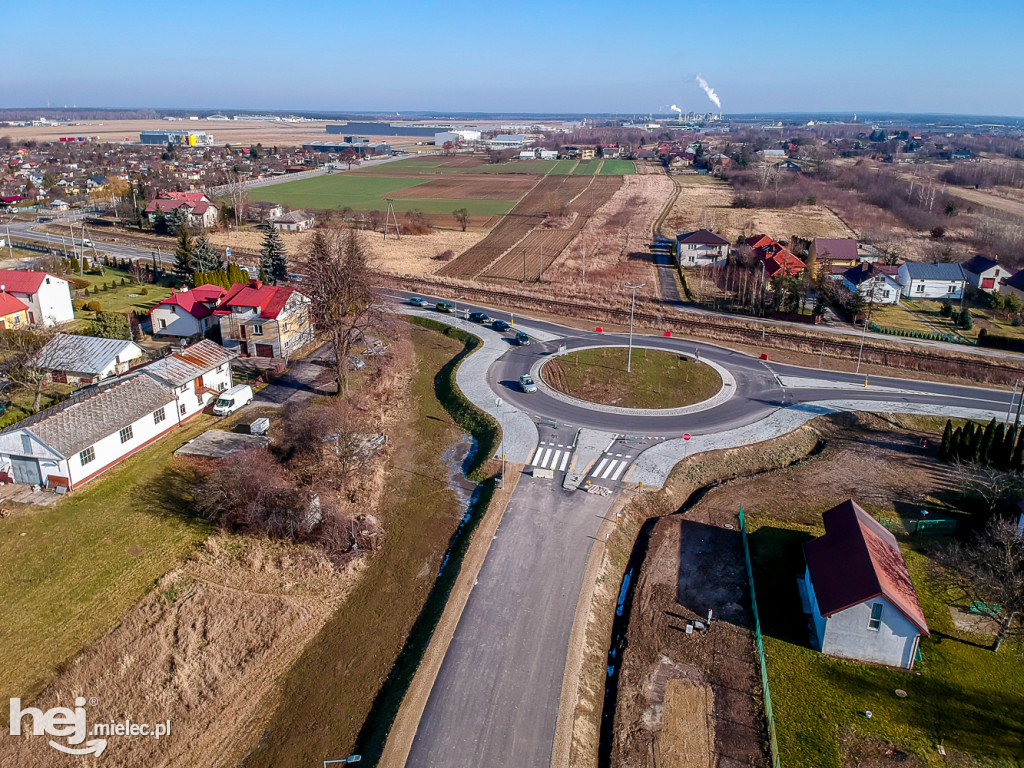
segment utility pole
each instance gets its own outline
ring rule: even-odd
[[[497,397],[495,403],[498,414],[499,428],[501,432],[500,450],[502,458],[501,485],[499,486],[502,490],[504,487],[505,461],[505,455],[503,445],[504,433],[501,416],[501,408],[503,404],[502,398]]]
[[[636,290],[645,286],[646,284],[633,285],[627,281],[626,287],[632,291],[629,338],[627,361],[627,374],[631,373],[631,358],[634,316]]]
[[[540,259],[539,282],[543,282],[543,247],[544,246],[540,245]]]
[[[1009,425],[1010,415],[1012,411],[1014,400],[1016,397],[1018,386],[1020,382],[1018,377],[1015,381],[1014,389],[1011,397],[1006,416],[1005,423],[1007,426]],[[1021,394],[1024,396],[1024,393]]]

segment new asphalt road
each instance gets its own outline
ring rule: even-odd
[[[421,768],[464,768],[549,765],[551,759],[568,644],[587,559],[608,509],[612,498],[565,490],[559,482],[526,475],[520,479],[447,652],[425,708],[406,765]],[[496,395],[539,420],[609,433],[673,437],[685,433],[713,435],[768,420],[789,406],[837,400],[863,402],[867,411],[876,403],[906,402],[937,409],[952,407],[1004,414],[1010,407],[1011,393],[972,387],[873,377],[865,389],[863,376],[778,365],[707,344],[682,339],[636,336],[633,343],[693,356],[718,364],[735,382],[734,393],[714,406],[673,416],[616,412],[559,397],[544,389],[531,393],[521,392],[517,379],[564,346],[566,350],[593,345],[626,345],[628,337],[582,331],[539,320],[517,318],[517,325],[525,325],[552,341],[535,341],[525,348],[513,345],[488,368],[469,396],[485,407]],[[459,313],[482,311],[508,321],[508,313],[459,302]],[[409,294],[393,293],[394,298],[407,301]],[[496,332],[481,326],[480,336]]]

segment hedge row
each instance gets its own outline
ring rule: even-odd
[[[996,334],[989,333],[986,329],[982,328],[979,334],[978,341],[978,346],[1014,351],[1024,352],[1024,339]]]

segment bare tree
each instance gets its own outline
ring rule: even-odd
[[[140,260],[137,259],[131,262],[129,270],[133,280],[137,284],[141,285],[142,283],[146,282],[148,273],[146,268]]]
[[[304,288],[311,301],[311,313],[316,330],[332,343],[340,397],[348,394],[349,356],[353,347],[363,339],[367,331],[381,325],[383,309],[372,287],[373,275],[366,250],[357,231],[353,229],[346,230],[344,234],[336,230],[318,229],[308,242],[302,255],[301,268],[305,275]]]
[[[453,212],[454,217],[461,227],[461,231],[465,232],[470,222],[470,213],[467,208],[463,207],[455,210]]]
[[[996,467],[957,460],[952,463],[952,480],[965,496],[977,496],[984,504],[986,513],[990,514],[1004,501],[1018,496],[1022,487],[1022,478],[1019,473],[1009,472]]]
[[[32,410],[37,411],[41,408],[43,395],[53,387],[51,371],[68,357],[76,337],[68,333],[65,325],[42,326],[37,325],[0,331],[0,367],[5,378],[11,382],[15,391],[29,393],[33,398]]]
[[[936,561],[946,569],[945,579],[970,602],[973,610],[996,621],[1000,626],[991,650],[998,651],[1005,639],[1014,633],[1024,636],[1024,628],[1014,621],[1024,610],[1024,543],[1018,533],[1017,525],[1010,519],[994,518],[967,543],[956,543],[937,554]]]
[[[353,164],[358,165],[360,161],[359,155],[351,148],[345,148],[339,155],[339,160],[347,164],[347,168],[351,171]]]

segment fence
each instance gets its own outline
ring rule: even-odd
[[[781,764],[778,747],[775,722],[769,687],[766,662],[756,597],[753,573],[744,514],[741,506],[739,513],[739,523],[750,592],[756,639],[756,645],[760,669],[772,764],[773,768],[781,768]]]

